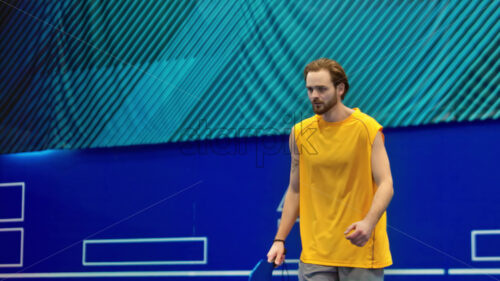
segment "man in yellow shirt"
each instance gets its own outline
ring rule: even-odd
[[[352,109],[345,106],[342,102],[349,88],[347,77],[341,65],[330,59],[322,58],[309,63],[304,70],[304,77],[309,98],[315,115],[296,124],[292,129],[289,140],[291,160],[290,182],[286,193],[280,226],[268,254],[268,261],[280,265],[285,259],[284,242],[300,213],[300,229],[302,245],[302,251],[299,264],[299,280],[309,281],[326,280],[355,281],[353,280],[376,281],[383,280],[383,268],[393,264],[386,229],[386,210],[393,196],[393,183],[381,125],[374,119],[357,108]]]

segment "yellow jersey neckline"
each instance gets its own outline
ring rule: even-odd
[[[352,113],[346,118],[340,121],[332,122],[331,122],[324,120],[322,116],[317,114],[315,115],[317,122],[322,124],[329,125],[339,125],[348,122],[354,118],[360,111],[360,109],[358,108],[353,108],[354,110],[354,112]]]

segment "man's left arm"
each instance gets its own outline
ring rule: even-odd
[[[388,156],[384,144],[380,130],[376,136],[372,148],[372,154],[371,158],[372,174],[375,182],[378,188],[374,196],[370,210],[362,221],[355,222],[347,228],[345,232],[346,238],[353,244],[360,247],[364,246],[369,239],[378,221],[387,208],[393,196],[393,183]],[[353,230],[355,231],[348,235],[347,234]]]

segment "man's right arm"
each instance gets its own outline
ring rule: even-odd
[[[285,197],[281,220],[275,239],[285,240],[294,225],[299,214],[299,151],[296,142],[295,143],[294,129],[292,128],[289,140],[289,145],[291,156],[290,180]],[[284,251],[284,242],[277,241],[273,243],[267,255],[268,259],[268,262],[273,262],[278,265],[282,264],[285,258]]]

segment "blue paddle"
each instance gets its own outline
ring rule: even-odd
[[[253,269],[249,277],[249,281],[271,281],[272,279],[272,272],[275,266],[275,264],[274,263],[270,263],[265,259],[261,259]]]

